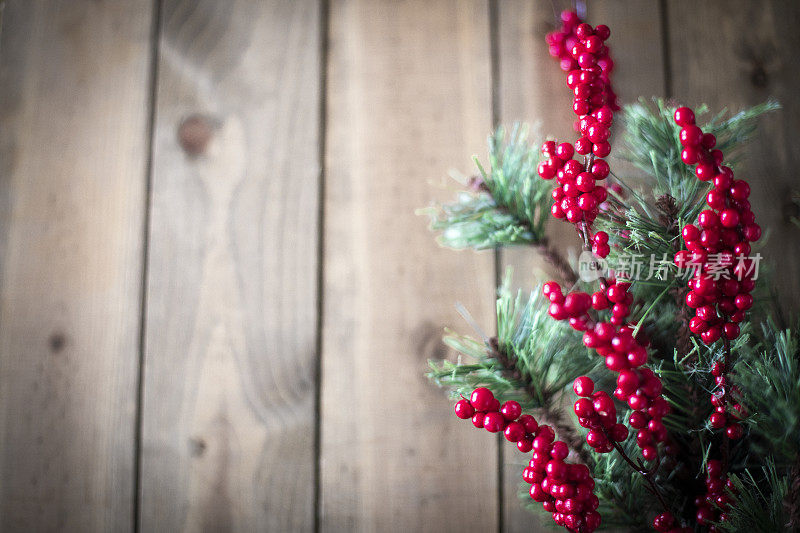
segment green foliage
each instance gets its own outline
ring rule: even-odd
[[[789,518],[784,502],[789,488],[788,478],[780,473],[771,459],[767,459],[765,466],[756,470],[755,476],[752,470],[747,470],[739,475],[731,475],[736,491],[728,494],[733,503],[726,511],[728,519],[717,524],[720,530],[734,533],[744,531],[770,533],[789,530],[787,526]]]
[[[734,369],[736,385],[741,389],[742,401],[751,413],[748,423],[752,436],[761,438],[753,438],[753,453],[760,455],[773,454],[779,465],[790,465],[800,457],[800,376],[800,341],[798,337],[800,323],[796,323],[793,329],[780,330],[772,319],[762,324],[763,340],[751,351],[741,351],[739,359]]]
[[[477,386],[489,387],[502,401],[513,399],[520,402],[523,407],[533,409],[553,406],[562,391],[570,386],[576,377],[586,374],[596,367],[598,360],[590,357],[579,336],[566,323],[553,320],[547,313],[547,304],[538,287],[524,297],[521,290],[514,296],[510,293],[510,272],[499,292],[497,303],[497,344],[479,341],[468,337],[451,334],[445,338],[445,343],[474,362],[469,363],[431,362],[431,370],[428,375],[436,384],[450,390],[452,396],[467,395]]]
[[[606,231],[611,239],[610,267],[618,268],[632,257],[641,259],[640,268],[655,275],[633,282],[632,323],[650,339],[650,366],[660,376],[671,413],[663,419],[678,455],[666,457],[652,478],[673,513],[685,524],[694,525],[694,501],[707,459],[725,456],[737,492],[726,523],[718,525],[724,531],[782,531],[790,518],[784,502],[791,487],[787,481],[800,464],[800,324],[782,330],[770,317],[767,294],[757,295],[757,304],[749,313],[752,323],[741,323],[742,335],[730,344],[732,394],[749,411],[744,438],[727,443],[719,431],[709,428],[708,418],[713,409],[709,399],[716,386],[711,370],[726,354],[723,341],[705,347],[687,331],[688,311],[683,302],[687,278],[671,261],[683,244],[679,235],[684,224],[693,223],[702,209],[709,184],[698,181],[692,169],[680,161],[679,129],[673,122],[674,107],[656,99],[625,107],[625,159],[643,174],[627,182],[612,175],[625,189],[623,193],[609,191],[608,208],[600,214],[593,229]],[[457,397],[485,385],[502,401],[515,399],[526,409],[552,413],[562,409],[571,421],[569,386],[576,377],[587,374],[595,378],[597,388],[609,391],[615,387],[600,357],[584,348],[580,336],[565,323],[550,319],[547,301],[536,287],[530,294],[510,294],[508,276],[497,297],[497,339],[475,339],[450,333],[444,341],[460,353],[465,361],[432,363],[428,377]],[[439,241],[449,247],[478,249],[542,242],[553,184],[537,176],[538,150],[527,143],[527,129],[516,125],[509,134],[501,128],[489,139],[489,171],[480,166],[484,192],[460,193],[455,202],[431,209],[432,229],[442,232]],[[615,453],[582,457],[592,471],[604,527],[646,532],[660,505],[643,476]],[[714,133],[727,165],[736,165],[743,145],[754,134],[758,116],[780,107],[770,101],[730,116],[726,110],[704,121],[705,106],[696,111],[703,131]],[[574,423],[566,421],[566,433],[572,433],[573,450],[585,454]],[[541,505],[531,501],[525,484],[519,496],[533,512],[544,514]],[[639,456],[634,436],[621,444],[631,458]],[[616,404],[624,423],[630,413],[625,405]],[[597,319],[605,319],[611,311],[600,311]]]
[[[678,218],[693,220],[702,203],[697,201],[700,195],[706,192],[708,185],[696,179],[691,168],[683,163],[680,158],[679,127],[675,125],[673,117],[676,106],[667,105],[662,98],[653,98],[653,106],[648,105],[645,99],[640,99],[639,103],[625,106],[623,113],[623,122],[625,129],[623,159],[628,160],[653,180],[647,186],[652,188],[654,198],[668,193],[675,198],[679,207]],[[742,147],[753,135],[756,129],[758,116],[781,108],[777,102],[771,100],[761,104],[741,111],[727,118],[725,108],[704,124],[700,119],[709,109],[702,105],[696,111],[698,122],[704,132],[714,134],[717,138],[717,148],[723,151],[728,165],[736,163]]]
[[[479,250],[501,246],[539,243],[544,239],[545,225],[548,220],[551,185],[537,175],[537,166],[539,159],[538,143],[530,144],[528,140],[528,127],[515,123],[509,134],[502,125],[488,138],[489,152],[489,172],[475,159],[483,180],[482,192],[460,192],[454,202],[437,206],[421,211],[431,217],[431,229],[441,233],[439,241],[442,245],[457,249],[470,248]]]

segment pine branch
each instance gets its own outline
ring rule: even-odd
[[[786,477],[781,475],[773,462],[767,458],[765,466],[755,470],[745,470],[742,474],[729,476],[736,489],[728,494],[733,503],[725,509],[726,520],[717,523],[716,527],[723,531],[734,532],[752,531],[759,532],[797,531],[797,523],[792,521],[784,502],[789,491],[789,483]]]
[[[481,177],[472,179],[470,187],[474,192],[461,192],[454,202],[431,207],[419,212],[431,217],[431,229],[441,233],[439,241],[442,245],[457,249],[471,248],[478,250],[513,245],[546,245],[545,226],[549,218],[550,184],[538,177],[537,170],[539,159],[538,143],[531,144],[528,140],[528,125],[515,124],[509,133],[502,125],[489,138],[489,164],[488,171],[476,160]]]
[[[591,359],[579,336],[565,324],[551,320],[538,287],[525,300],[520,290],[514,298],[510,293],[510,273],[499,291],[497,303],[497,328],[498,336],[483,342],[467,337],[450,334],[444,339],[446,343],[473,362],[432,362],[428,377],[438,385],[449,389],[452,397],[467,396],[475,388],[481,386],[489,388],[501,401],[512,400],[518,401],[524,409],[534,410],[544,423],[552,425],[559,436],[583,462],[589,462],[589,457],[584,449],[583,439],[561,407],[560,399],[565,389],[569,388],[576,377],[587,374],[597,367],[597,361]]]

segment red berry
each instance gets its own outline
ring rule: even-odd
[[[724,209],[720,214],[720,221],[721,225],[727,228],[735,228],[739,223],[739,212],[734,209]]]
[[[633,411],[629,419],[630,426],[636,429],[641,429],[645,427],[647,423],[647,415],[646,415],[640,411]]]
[[[760,226],[756,224],[748,224],[743,230],[743,235],[746,240],[752,242],[758,241],[760,239],[762,232]]]
[[[735,297],[734,302],[737,309],[743,310],[747,310],[751,308],[753,304],[753,297],[749,294],[740,294]]]
[[[740,329],[738,325],[734,323],[728,322],[723,327],[723,331],[726,338],[730,340],[736,339],[740,333]]]
[[[605,141],[593,144],[592,148],[592,152],[598,157],[603,158],[609,155],[611,150],[610,142]]]
[[[723,466],[720,460],[707,460],[706,468],[706,472],[710,478],[720,478],[723,472]]]
[[[538,428],[538,424],[534,417],[527,414],[525,414],[520,416],[518,420],[524,427],[527,433],[531,434],[535,434]]]
[[[472,417],[472,421],[473,425],[477,428],[482,428],[484,427],[484,423],[485,413],[481,412],[476,412],[474,416]]]
[[[723,413],[714,412],[710,417],[710,422],[712,427],[716,429],[720,429],[726,426],[727,418]]]
[[[695,147],[701,144],[703,135],[702,130],[698,127],[693,125],[689,125],[682,128],[679,136],[681,144],[685,147]]]
[[[461,399],[456,403],[454,408],[456,416],[461,419],[465,419],[472,418],[475,413],[475,409],[469,401],[465,399]]]
[[[700,231],[697,227],[692,224],[688,224],[683,227],[682,231],[682,235],[685,241],[694,241],[698,239],[700,235]]]
[[[677,125],[683,126],[694,125],[695,121],[695,116],[693,112],[690,108],[686,107],[680,107],[676,109],[674,115],[674,119]]]
[[[664,532],[668,531],[674,526],[675,520],[672,514],[668,512],[666,512],[656,516],[653,521],[653,525],[654,529],[660,532]]]
[[[574,404],[574,410],[575,414],[579,417],[584,418],[588,417],[594,414],[594,409],[592,401],[587,398],[579,398]]]
[[[688,165],[692,165],[698,162],[700,155],[700,153],[698,149],[694,147],[687,147],[682,150],[681,155],[681,159],[684,163]]]
[[[708,181],[714,178],[715,174],[715,169],[713,164],[702,162],[697,165],[695,171],[697,178],[701,181]]]
[[[610,171],[609,164],[605,160],[601,159],[597,159],[592,165],[591,169],[591,173],[599,180],[605,179],[609,175]]]
[[[532,439],[528,438],[521,438],[517,443],[517,447],[520,452],[525,453],[529,453],[532,448]]]
[[[736,440],[742,437],[744,432],[742,426],[735,423],[730,425],[726,429],[726,434],[729,439]]]
[[[522,409],[519,403],[515,401],[511,400],[504,403],[501,408],[500,411],[504,418],[508,421],[513,421],[517,419],[521,414]]]
[[[613,440],[619,442],[626,440],[628,436],[628,428],[621,424],[615,424],[611,429],[610,433]]]
[[[545,297],[548,297],[551,292],[556,292],[561,293],[561,288],[559,284],[554,281],[550,281],[543,284],[542,288],[542,292]]]
[[[574,147],[569,143],[564,142],[560,144],[556,147],[555,154],[558,158],[564,161],[571,160],[574,153]]]
[[[576,395],[583,397],[590,397],[594,390],[594,382],[587,376],[581,376],[576,378],[573,385],[573,389]]]
[[[523,424],[516,422],[511,422],[505,427],[504,434],[506,439],[511,442],[516,442],[520,441],[524,437],[526,433]]]
[[[695,517],[699,525],[705,525],[709,522],[714,521],[714,513],[708,506],[703,506],[698,508]]]
[[[607,244],[593,243],[592,250],[594,254],[602,258],[604,258],[608,256],[610,252],[610,246]]]
[[[484,387],[479,387],[474,390],[471,395],[470,400],[471,405],[478,411],[487,411],[492,405],[494,398],[495,400],[493,393],[488,389]]]
[[[553,459],[560,460],[565,460],[569,453],[568,447],[565,442],[557,441],[553,445],[550,453]]]
[[[746,200],[749,196],[750,192],[750,188],[747,182],[742,180],[735,180],[731,186],[729,192],[732,198],[736,200]]]
[[[604,41],[608,39],[610,35],[610,29],[605,25],[601,24],[596,26],[594,30],[595,34],[599,38]]]
[[[641,448],[642,457],[646,460],[651,461],[656,460],[658,456],[658,452],[656,447],[652,445],[647,445]]]
[[[502,414],[498,412],[490,412],[485,415],[483,423],[484,428],[493,433],[499,432],[504,430],[506,426],[506,421]]]
[[[606,296],[603,292],[599,292],[592,293],[592,308],[596,310],[600,310],[607,309],[610,305]]]
[[[609,128],[605,125],[599,122],[590,126],[588,129],[587,135],[592,142],[596,144],[602,142],[607,141],[610,136],[610,132]]]

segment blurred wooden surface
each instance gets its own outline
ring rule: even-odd
[[[315,396],[317,353],[317,253],[320,164],[320,11],[317,2],[182,0],[163,1],[158,32],[158,61],[153,140],[152,186],[146,297],[142,413],[142,453],[140,474],[141,526],[142,531],[283,531],[312,529],[314,524]]]
[[[472,173],[471,154],[482,154],[492,122],[542,121],[542,132],[563,138],[571,133],[568,93],[542,38],[554,23],[554,3],[523,0],[369,0],[239,1],[139,0],[131,2],[8,1],[0,42],[0,531],[532,531],[540,526],[518,507],[519,457],[452,417],[449,402],[423,378],[427,359],[451,355],[439,341],[444,325],[468,331],[452,304],[460,300],[491,331],[496,267],[515,266],[519,283],[529,284],[548,270],[525,251],[473,254],[439,249],[415,208],[452,196],[449,169]],[[772,233],[764,255],[776,257],[777,287],[791,298],[800,296],[800,234],[786,222],[788,191],[800,189],[794,131],[800,126],[798,36],[792,26],[800,7],[791,1],[627,2],[592,0],[588,20],[611,25],[616,87],[624,102],[653,94],[734,109],[777,96],[785,110],[766,119],[743,170],[753,185],[753,208]],[[552,239],[564,248],[572,240],[568,226],[552,224]]]

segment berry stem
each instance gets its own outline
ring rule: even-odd
[[[660,458],[656,463],[653,469],[647,470],[643,465],[635,463],[626,453],[619,443],[613,440],[605,429],[602,430],[611,443],[614,448],[631,467],[635,471],[639,473],[645,480],[648,484],[651,492],[656,496],[665,511],[669,512],[670,510],[659,490],[652,478],[660,463]]]

